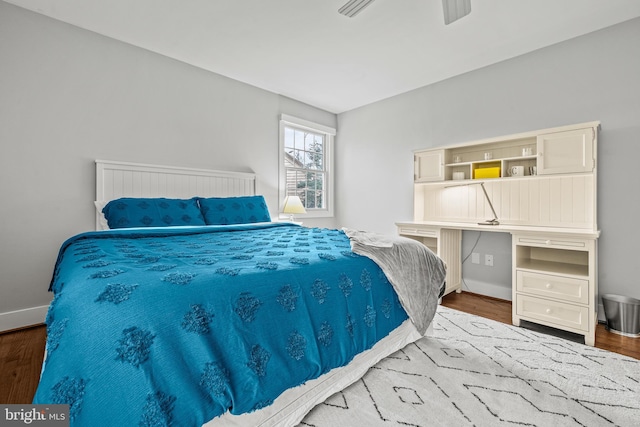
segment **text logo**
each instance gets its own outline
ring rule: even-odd
[[[11,426],[31,425],[41,427],[69,427],[69,405],[63,405],[59,404],[53,405],[21,405],[13,404],[11,405],[0,405],[0,427]]]

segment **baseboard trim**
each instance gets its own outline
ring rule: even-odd
[[[6,332],[44,323],[49,305],[44,305],[25,309],[8,312],[0,313],[0,332]]]
[[[462,287],[463,291],[491,297],[498,299],[510,301],[512,300],[512,291],[511,286],[496,285],[496,284],[465,278]]]
[[[502,302],[511,304],[512,302],[510,299],[500,298],[492,296],[482,294],[465,290],[461,291],[461,293],[463,293],[471,295],[478,298],[481,298],[489,300],[493,300],[498,302]]]

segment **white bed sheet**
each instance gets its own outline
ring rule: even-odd
[[[316,379],[311,380],[300,386],[287,390],[276,399],[273,404],[255,412],[239,415],[234,415],[227,413],[206,423],[203,427],[245,427],[249,426],[264,427],[279,426],[277,427],[295,426],[300,423],[308,412],[334,394],[360,379],[370,368],[384,358],[403,348],[408,344],[416,341],[422,337],[413,324],[408,319],[397,328],[367,351],[359,354],[346,366],[334,369]],[[428,336],[432,334],[431,326],[424,335]]]

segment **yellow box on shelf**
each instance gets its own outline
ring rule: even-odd
[[[500,167],[484,167],[482,168],[478,168],[474,169],[474,179],[498,178],[500,177]]]

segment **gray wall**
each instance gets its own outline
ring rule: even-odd
[[[640,148],[640,18],[540,50],[339,115],[338,160],[337,178],[340,189],[337,202],[339,219],[342,225],[384,232],[395,232],[394,221],[412,220],[412,150],[596,120],[602,122],[598,155],[598,224],[602,233],[599,242],[599,277],[600,293],[615,293],[640,298],[640,286],[634,249],[639,241],[640,198],[637,191]],[[495,254],[493,268],[472,265],[469,259],[463,266],[463,273],[470,291],[499,296],[510,295],[510,239],[508,234],[484,232],[476,249],[481,254]],[[478,233],[463,233],[463,256],[469,254]]]
[[[94,228],[95,159],[113,160],[241,171],[252,170],[258,174],[260,189],[275,214],[277,209],[279,113],[285,113],[335,128],[337,120],[335,115],[298,102],[45,17],[0,1],[0,229],[0,330],[14,327],[42,315],[51,297],[47,290],[58,249],[67,237]]]

